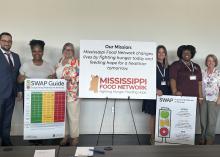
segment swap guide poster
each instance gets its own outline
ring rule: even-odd
[[[65,129],[65,123],[66,101],[66,81],[63,79],[26,79],[25,81],[24,114],[24,139],[27,140],[45,139],[62,138],[64,137]]]

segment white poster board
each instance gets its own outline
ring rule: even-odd
[[[80,65],[79,88],[79,97],[84,98],[107,98],[126,99],[130,98],[131,99],[155,99],[156,97],[155,92],[156,94],[156,43],[152,42],[145,42],[123,41],[114,41],[92,40],[80,40]]]
[[[27,140],[43,139],[60,138],[64,137],[65,127],[65,123],[66,101],[66,81],[62,79],[25,79],[25,86],[24,109],[24,139]]]
[[[156,123],[155,130],[155,143],[156,145],[165,144],[185,144],[194,145],[195,136],[196,114],[197,98],[195,97],[165,96],[157,97]]]

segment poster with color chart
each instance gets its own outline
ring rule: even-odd
[[[185,144],[194,145],[195,136],[196,114],[197,98],[195,97],[173,96],[169,96],[163,95],[165,96],[157,97],[156,122],[155,131],[155,145],[168,145]]]
[[[65,127],[65,122],[66,100],[66,81],[62,79],[25,79],[24,106],[24,140],[48,139],[59,138],[64,137]]]

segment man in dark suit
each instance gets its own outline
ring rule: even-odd
[[[1,62],[0,69],[0,141],[0,145],[5,146],[11,146],[12,144],[10,139],[11,121],[15,103],[15,100],[18,90],[17,78],[19,73],[19,69],[21,65],[20,60],[18,54],[15,53],[10,51],[12,44],[12,36],[10,33],[4,32],[0,34],[0,64]]]

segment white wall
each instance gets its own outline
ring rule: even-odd
[[[204,58],[209,53],[215,53],[220,58],[220,48],[219,44],[220,28],[220,0],[124,0],[21,0],[17,1],[13,0],[9,0],[5,1],[1,0],[0,19],[1,23],[0,32],[5,31],[12,32],[14,39],[13,50],[19,53],[23,62],[31,58],[28,42],[32,39],[42,39],[46,42],[45,59],[55,65],[60,56],[62,45],[68,41],[73,42],[78,49],[80,39],[93,39],[124,40],[149,41],[154,41],[159,44],[163,44],[168,48],[170,63],[176,59],[176,50],[179,45],[184,44],[191,44],[196,46],[198,51],[194,60],[203,67]],[[81,102],[81,119],[80,130],[82,134],[92,134],[97,133],[101,119],[105,101],[103,100],[92,100],[88,99]],[[116,133],[135,133],[132,125],[132,121],[127,103],[127,101],[117,101],[116,126]],[[132,100],[132,104],[139,133],[147,133],[147,116],[141,112],[141,101]],[[12,129],[12,134],[22,134],[22,105],[17,102],[15,110]],[[103,133],[111,133],[112,125],[112,116],[111,107],[114,101],[110,101],[103,129]],[[217,132],[220,133],[219,124]]]

